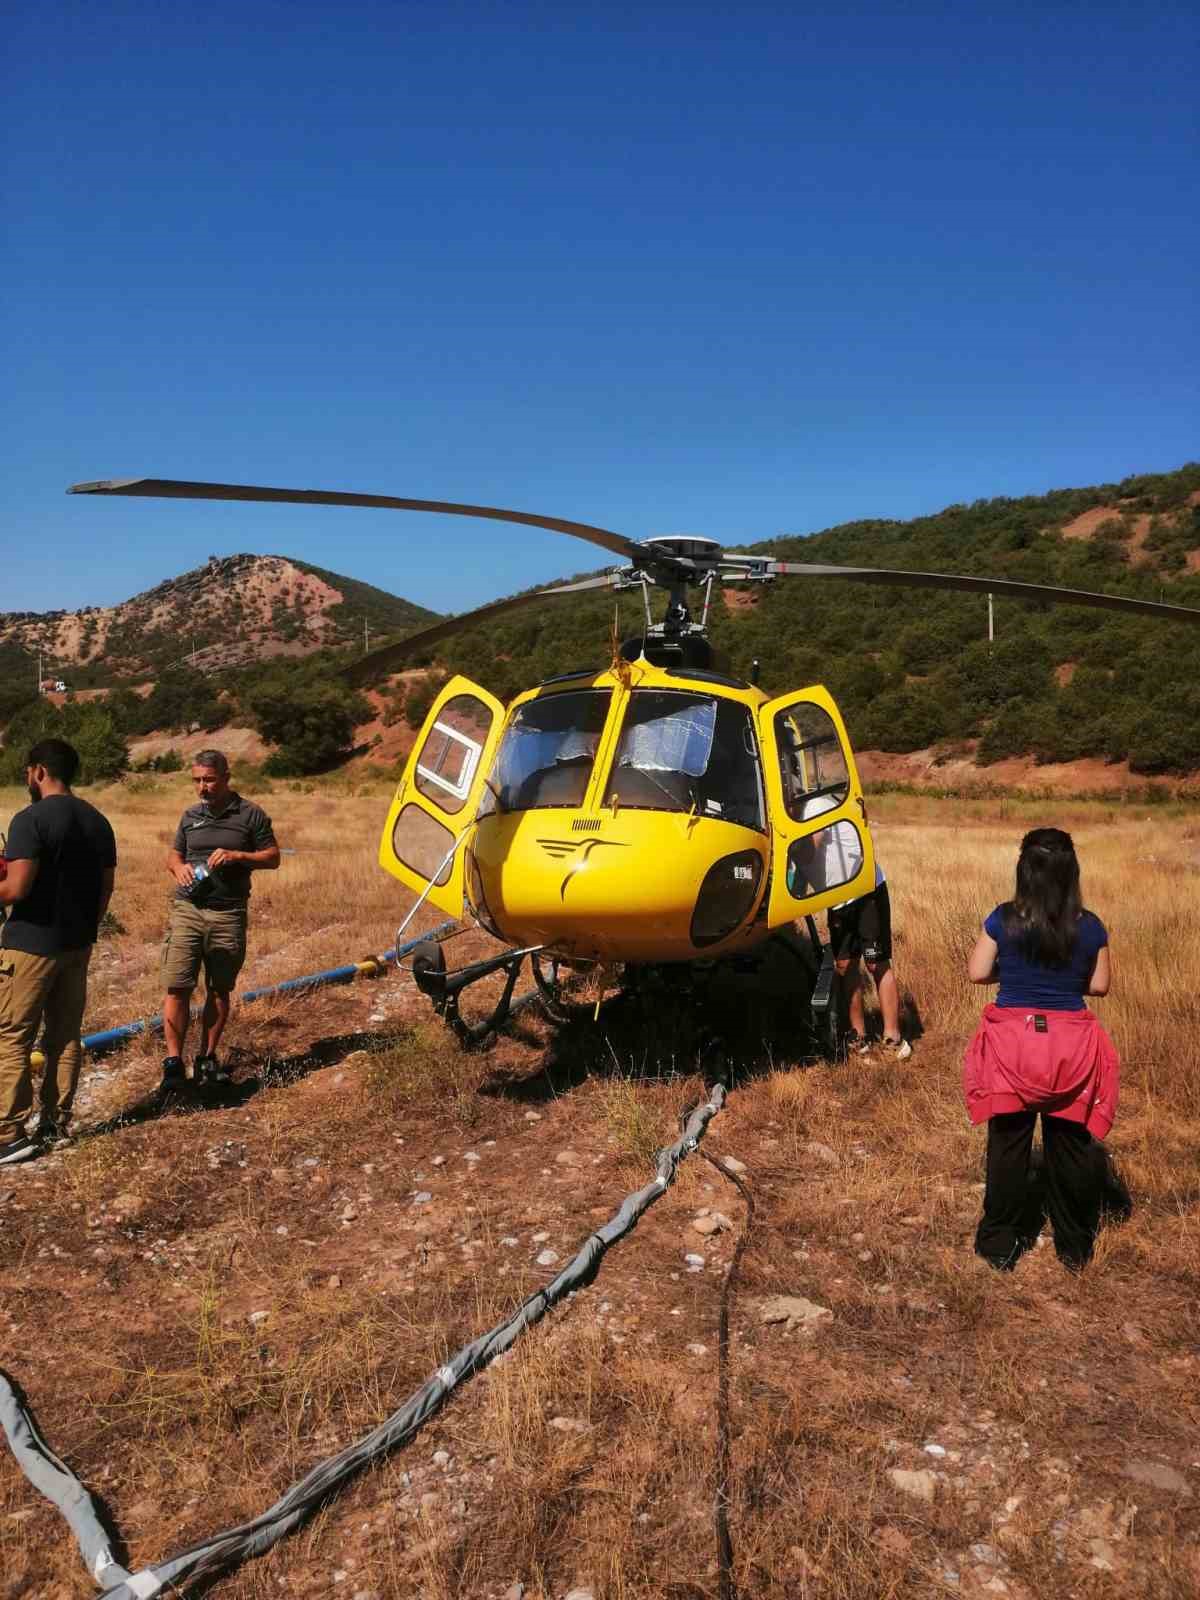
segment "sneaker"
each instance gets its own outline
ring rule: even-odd
[[[856,1055],[863,1056],[869,1053],[871,1047],[868,1039],[856,1031],[852,1030],[845,1035],[843,1042],[843,1048],[846,1055]]]
[[[186,1083],[185,1065],[181,1056],[168,1056],[162,1062],[162,1077],[160,1088],[164,1090],[183,1087]]]
[[[72,1135],[68,1124],[44,1121],[39,1123],[35,1137],[39,1149],[43,1151],[66,1149],[72,1143]]]
[[[38,1147],[34,1139],[23,1135],[0,1146],[0,1166],[19,1163],[31,1159],[37,1155]]]
[[[911,1044],[904,1038],[893,1039],[885,1036],[881,1042],[884,1050],[896,1060],[901,1061],[910,1058],[912,1054]]]
[[[196,1056],[193,1066],[193,1078],[198,1087],[223,1087],[231,1082],[230,1072],[218,1062],[215,1055],[205,1054]]]

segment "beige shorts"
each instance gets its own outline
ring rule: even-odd
[[[195,988],[202,965],[207,988],[219,993],[232,993],[245,958],[246,946],[247,911],[245,907],[230,909],[208,909],[199,907],[179,898],[171,903],[161,954],[162,985],[164,989],[189,989]]]

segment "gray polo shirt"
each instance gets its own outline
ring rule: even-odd
[[[181,816],[172,847],[191,867],[207,864],[209,854],[220,848],[238,851],[259,851],[276,843],[270,818],[261,808],[231,790],[217,812],[211,811],[203,801],[190,807]],[[250,894],[251,869],[235,862],[214,870],[210,878],[190,895],[180,888],[176,895],[210,909],[233,909],[246,905]]]

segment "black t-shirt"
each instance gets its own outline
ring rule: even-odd
[[[96,808],[72,794],[50,795],[19,812],[12,820],[5,854],[11,860],[30,860],[38,863],[37,875],[29,895],[13,905],[0,942],[3,947],[45,957],[83,948],[96,942],[103,873],[116,865],[115,838],[110,824]]]
[[[218,811],[211,811],[203,801],[184,811],[171,846],[190,866],[206,865],[210,854],[218,848],[250,852],[260,851],[276,843],[270,818],[261,808],[230,790]],[[209,909],[235,909],[246,904],[250,894],[251,869],[243,864],[230,863],[213,870],[210,877],[190,892],[178,888],[175,896]]]

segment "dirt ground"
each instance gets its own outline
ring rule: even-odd
[[[384,1419],[455,1350],[547,1280],[653,1169],[653,1155],[703,1089],[697,1053],[712,1029],[724,1036],[734,1088],[700,1149],[738,1162],[755,1209],[700,1152],[596,1277],[490,1369],[466,1385],[408,1447],[364,1474],[272,1553],[217,1581],[213,1595],[511,1600],[708,1600],[721,1592],[714,1527],[718,1325],[723,1287],[739,1238],[747,1241],[730,1309],[731,1528],[738,1595],[856,1600],[943,1595],[1178,1600],[1200,1589],[1200,1369],[1196,1317],[1200,1279],[1200,1096],[1196,940],[1180,891],[1197,824],[1186,814],[1155,819],[1153,847],[1138,821],[1084,808],[1072,825],[1113,934],[1120,995],[1102,1005],[1124,1057],[1123,1105],[1111,1143],[1135,1194],[1134,1219],[1103,1234],[1095,1263],[1081,1278],[1064,1273],[1047,1238],[1011,1276],[995,1276],[970,1253],[980,1199],[983,1135],[965,1123],[957,1067],[980,997],[960,977],[963,951],[1004,882],[1024,817],[884,796],[877,833],[895,890],[897,951],[913,1059],[822,1062],[808,1028],[801,964],[779,949],[767,969],[556,1026],[526,1008],[487,1053],[463,1052],[403,973],[240,1009],[230,1032],[236,1088],[220,1103],[157,1104],[158,1048],[148,1040],[87,1068],[75,1147],[0,1174],[0,1364],[22,1385],[47,1437],[103,1502],[130,1564],[147,1564],[261,1510],[311,1467]],[[62,1525],[0,1449],[0,1597],[72,1600],[95,1592]],[[491,947],[475,933],[449,945],[452,962]]]

